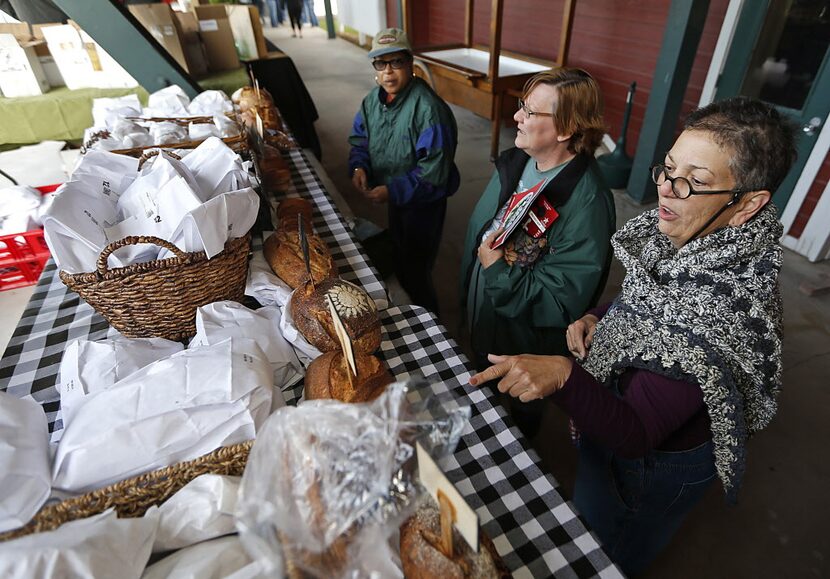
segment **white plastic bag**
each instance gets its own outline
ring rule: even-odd
[[[412,511],[423,491],[413,474],[416,439],[436,457],[452,453],[470,414],[469,408],[451,408],[428,396],[423,404],[411,404],[407,398],[408,388],[416,388],[415,384],[394,383],[371,404],[349,404],[328,400],[317,400],[278,410],[266,422],[253,445],[243,477],[237,514],[240,536],[246,548],[268,573],[280,577],[286,555],[306,573],[324,578],[387,576],[389,561],[394,559],[388,540]],[[372,558],[360,557],[367,552],[379,554]],[[327,552],[336,542],[339,546],[331,552]]]

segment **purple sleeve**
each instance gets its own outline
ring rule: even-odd
[[[624,376],[627,387],[622,398],[618,398],[613,392],[599,382],[578,364],[574,364],[571,374],[561,389],[552,395],[552,400],[568,413],[578,428],[597,442],[626,458],[638,458],[655,448],[693,417],[704,405],[702,391],[696,383],[671,379],[646,370],[630,369],[630,376]]]
[[[586,315],[590,314],[596,316],[598,319],[602,319],[609,309],[613,302],[609,302],[605,304],[598,306],[587,311]]]

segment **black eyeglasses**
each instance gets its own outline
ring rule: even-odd
[[[736,196],[753,190],[749,189],[713,190],[696,191],[685,177],[673,177],[669,176],[666,166],[662,164],[657,164],[650,168],[652,180],[656,185],[660,186],[668,180],[671,184],[672,193],[679,199],[685,199],[692,195],[723,194],[732,194]]]
[[[377,71],[383,71],[389,64],[394,70],[398,70],[404,67],[407,63],[409,59],[403,58],[395,58],[388,60],[380,60],[382,59],[374,60],[372,63],[373,68]]]
[[[519,99],[518,104],[519,102],[519,107],[524,113],[528,117],[536,116],[553,117],[553,113],[540,112],[532,111],[527,105],[523,99]]]

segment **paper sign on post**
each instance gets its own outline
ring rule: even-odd
[[[416,447],[420,482],[440,505],[442,498],[448,499],[453,509],[455,527],[475,553],[479,550],[479,517],[467,503],[420,443],[416,443]]]
[[[330,296],[326,293],[326,297],[332,317],[336,333],[340,342],[344,356],[351,370],[351,374],[356,377],[357,373],[351,341],[333,302]]]

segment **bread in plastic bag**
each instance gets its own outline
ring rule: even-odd
[[[254,443],[243,477],[237,511],[237,524],[243,544],[264,569],[275,576],[336,577],[402,576],[400,568],[392,564],[398,557],[389,542],[396,539],[399,525],[411,514],[424,490],[416,479],[415,441],[419,441],[436,459],[452,453],[470,416],[470,408],[458,408],[416,391],[429,389],[425,382],[396,383],[389,386],[383,395],[370,404],[347,404],[330,400],[308,401],[296,407],[282,407],[267,420]]]

